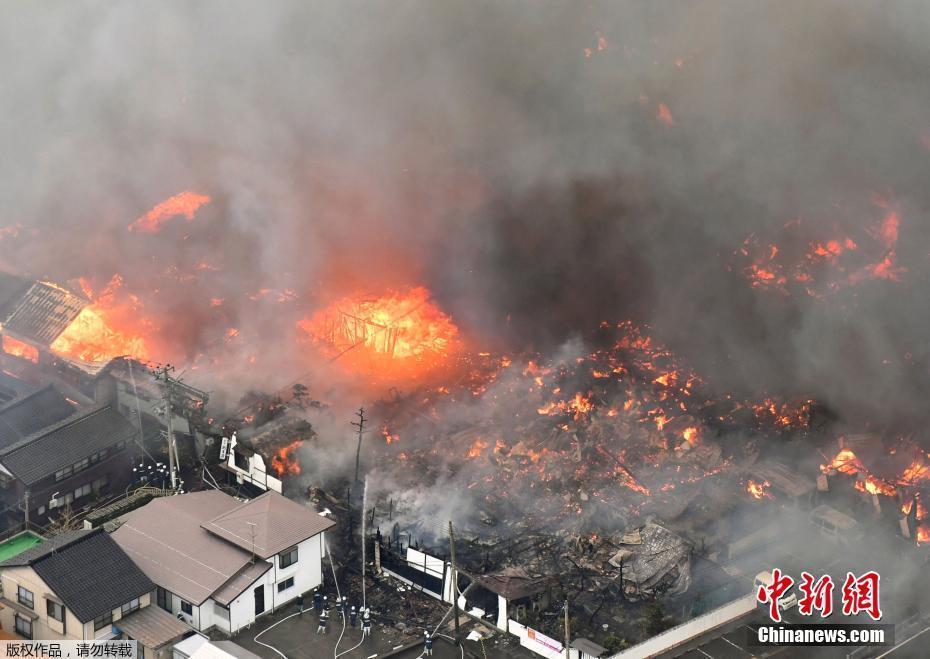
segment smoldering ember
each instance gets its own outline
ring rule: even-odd
[[[134,640],[139,657],[548,657],[921,656],[930,622],[930,434],[930,225],[930,60],[927,3],[660,1],[565,3],[180,2],[154,4],[18,5],[0,17],[0,87],[4,104],[0,172],[0,637],[12,641]],[[874,627],[885,636],[830,647],[758,645],[760,625]]]

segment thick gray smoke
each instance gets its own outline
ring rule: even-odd
[[[148,7],[119,3],[56,7],[17,2],[0,19],[0,88],[2,92],[0,187],[0,265],[17,271],[64,280],[85,275],[101,286],[117,271],[160,324],[174,361],[220,351],[258,386],[270,386],[307,367],[305,350],[294,341],[294,322],[334,294],[424,283],[480,345],[546,349],[609,318],[647,322],[722,390],[802,392],[823,400],[844,416],[859,412],[876,422],[925,416],[928,310],[922,302],[929,248],[925,226],[929,82],[924,2],[648,2],[615,3],[457,2],[161,2]],[[900,212],[899,282],[873,281],[830,289],[830,270],[818,279],[816,296],[751,289],[735,252],[751,234],[778,243],[784,224],[800,217],[799,245],[849,234],[863,245],[886,211],[871,200],[877,193]],[[187,188],[213,197],[191,223],[178,217],[157,235],[129,233],[126,226],[158,202]],[[232,349],[223,337],[231,326],[241,331]]]

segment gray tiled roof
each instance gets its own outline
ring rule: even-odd
[[[0,406],[0,450],[9,447],[24,438],[44,428],[52,425],[74,414],[75,409],[56,388],[50,385],[16,398]]]
[[[7,567],[19,567],[29,565],[33,562],[91,533],[93,531],[81,529],[74,531],[53,535],[46,538],[40,543],[0,563],[0,568]]]
[[[18,479],[29,486],[76,462],[104,448],[110,447],[121,441],[132,441],[137,432],[133,425],[108,404],[81,411],[62,421],[41,430],[0,451],[0,463]]]
[[[63,534],[50,538],[39,545],[1,564],[0,567],[29,565],[81,622],[87,622],[153,590],[155,585],[103,529]]]
[[[310,507],[291,500],[272,490],[256,498],[241,504],[231,511],[226,512],[203,524],[203,528],[232,543],[262,558],[268,558],[334,526],[335,522],[320,515]]]

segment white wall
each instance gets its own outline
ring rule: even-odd
[[[236,631],[253,623],[255,619],[255,605],[254,590],[260,585],[264,585],[264,596],[265,612],[269,612],[272,606],[271,591],[274,587],[274,566],[242,592],[230,605],[230,619],[231,633],[235,633]],[[215,619],[219,626],[220,622],[225,627],[227,621],[217,618]]]
[[[642,659],[656,656],[681,645],[698,636],[739,618],[754,610],[756,606],[756,599],[755,594],[749,594],[710,611],[689,621],[671,628],[639,644],[612,656],[612,659],[624,658],[637,659]]]
[[[267,560],[272,563],[272,568],[245,589],[229,606],[230,616],[229,622],[215,613],[216,602],[212,599],[208,599],[200,606],[193,604],[193,627],[199,631],[204,631],[214,626],[231,634],[255,622],[255,607],[254,590],[260,585],[264,585],[264,612],[269,612],[288,603],[319,586],[322,582],[322,564],[325,551],[324,534],[321,533],[298,544],[298,559],[296,563],[286,568],[281,568],[279,555]],[[294,577],[295,585],[280,594],[277,590],[277,584],[290,577]],[[176,616],[180,609],[181,598],[171,593],[171,613]]]

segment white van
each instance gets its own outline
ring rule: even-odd
[[[862,533],[862,529],[857,521],[851,517],[827,505],[820,505],[810,512],[809,520],[818,529],[823,536],[836,542],[851,543],[859,540]]]
[[[770,587],[774,582],[774,578],[772,572],[768,571],[764,571],[757,574],[754,581],[754,594],[758,593],[760,586]],[[792,589],[778,600],[779,609],[783,611],[797,605],[798,601],[796,593]]]

